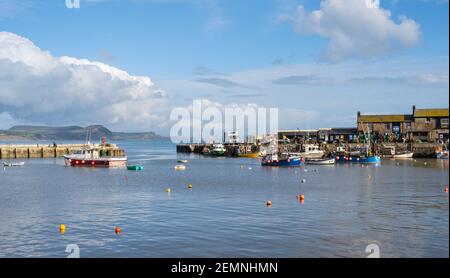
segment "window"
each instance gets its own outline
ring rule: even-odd
[[[406,129],[411,129],[411,122],[406,122],[405,125]]]
[[[448,128],[449,120],[448,118],[444,118],[440,120],[441,126],[443,128]]]
[[[390,123],[385,123],[384,125],[384,129],[389,130],[390,128]]]
[[[427,117],[425,120],[426,123],[430,123],[431,122],[431,118]]]

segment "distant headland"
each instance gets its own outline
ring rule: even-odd
[[[153,132],[114,132],[101,125],[93,125],[85,127],[75,126],[56,127],[42,126],[22,125],[20,126],[14,126],[7,130],[0,130],[0,141],[29,140],[86,140],[88,132],[90,135],[90,141],[96,141],[101,140],[102,137],[106,137],[109,140],[114,140],[118,141],[127,140],[168,140],[168,138],[157,134]]]

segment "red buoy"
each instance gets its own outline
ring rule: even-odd
[[[115,230],[115,232],[118,236],[121,232],[121,228],[120,227],[116,227]]]

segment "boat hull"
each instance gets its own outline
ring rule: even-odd
[[[112,158],[90,159],[85,159],[73,158],[65,156],[65,162],[66,166],[79,167],[126,167],[127,163],[127,158]]]
[[[291,159],[287,159],[271,161],[269,160],[263,160],[261,164],[263,166],[269,166],[276,167],[280,166],[285,167],[293,167],[302,165],[303,162],[301,158],[293,158]]]
[[[408,153],[401,154],[387,155],[384,156],[385,158],[400,159],[412,158],[413,157],[413,153],[412,152],[408,152]]]
[[[336,156],[335,158],[336,162],[345,163],[379,163],[381,162],[381,158],[378,156],[363,157],[345,156]]]
[[[305,164],[316,165],[334,165],[336,161],[334,160],[336,159],[320,159],[316,160],[306,160]]]
[[[239,154],[238,156],[242,158],[257,158],[259,157],[259,153],[246,153],[244,154]]]

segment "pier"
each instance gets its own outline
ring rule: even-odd
[[[78,150],[79,150],[87,146],[84,144],[71,144],[49,145],[45,145],[36,144],[32,145],[0,145],[0,159],[15,159],[38,158],[55,158],[62,157],[65,155],[71,154]],[[125,156],[125,151],[114,144],[106,144],[104,145],[99,145],[100,151],[100,156]]]

